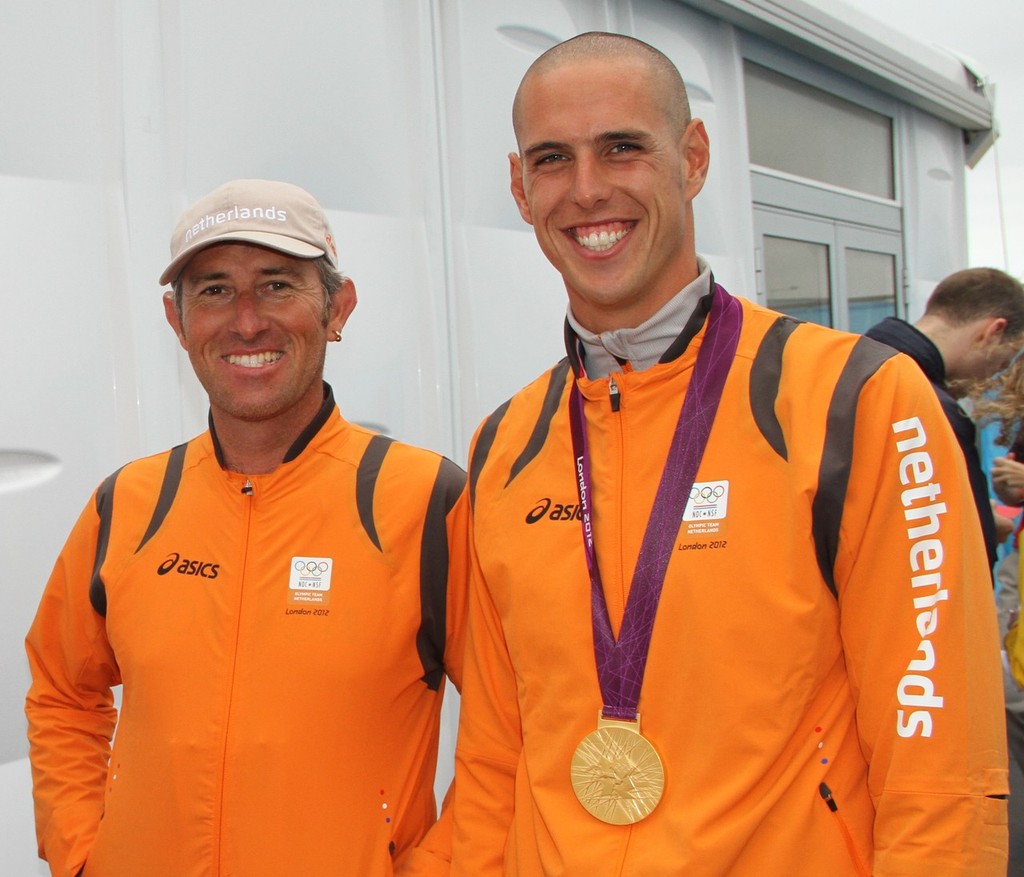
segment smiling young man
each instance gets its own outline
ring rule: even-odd
[[[357,301],[353,283],[339,273],[335,244],[322,209],[308,193],[284,182],[241,180],[219,187],[187,210],[171,239],[172,260],[162,275],[166,315],[210,399],[209,431],[167,452],[129,463],[102,483],[75,525],[49,580],[26,644],[34,680],[27,701],[39,849],[56,877],[217,877],[279,877],[284,874],[446,874],[448,865],[417,848],[435,822],[433,782],[444,679],[460,680],[465,596],[463,471],[439,455],[393,441],[343,420],[323,373],[327,344],[337,340]],[[450,824],[446,815],[427,842],[444,850]],[[116,713],[111,689],[123,684],[122,707]]]
[[[470,453],[470,622],[456,763],[453,874],[458,877],[588,875],[723,877],[1005,875],[1006,766],[998,649],[985,560],[960,453],[930,386],[913,363],[869,340],[792,320],[726,293],[696,251],[692,206],[709,170],[709,141],[702,122],[690,118],[683,82],[671,61],[649,45],[618,34],[584,34],[546,51],[528,70],[514,99],[513,120],[519,151],[510,156],[512,195],[568,291],[567,358],[496,410],[479,428]],[[545,498],[573,514],[538,515]]]
[[[562,272],[572,312],[596,332],[640,324],[674,297],[689,278],[697,276],[691,201],[703,185],[709,161],[708,138],[702,122],[685,118],[678,96],[666,85],[648,96],[647,59],[622,55],[613,78],[603,58],[582,59],[573,68],[541,61],[529,79],[529,88],[518,93],[512,116],[517,130],[529,129],[529,140],[521,140],[521,154],[510,154],[513,195],[524,219],[533,226],[541,250]],[[578,82],[604,83],[579,90]]]

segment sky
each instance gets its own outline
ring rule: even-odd
[[[1024,280],[1024,2],[1016,0],[844,0],[848,4],[921,42],[952,51],[995,88],[995,114],[1000,137],[973,170],[965,168],[967,183],[967,204],[970,266],[998,267]]]

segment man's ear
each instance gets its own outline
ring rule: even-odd
[[[683,168],[685,169],[685,196],[687,201],[691,201],[702,189],[708,174],[710,159],[709,138],[702,120],[692,119],[681,138],[679,144]]]
[[[522,161],[518,153],[509,153],[510,175],[510,190],[519,210],[521,216],[528,224],[533,225],[532,216],[525,193]]]
[[[335,291],[331,298],[330,315],[327,327],[332,335],[336,332],[340,334],[357,303],[356,289],[353,281],[346,277],[340,288]]]
[[[988,320],[984,328],[984,341],[990,345],[1002,344],[1006,327],[1008,323],[1007,319],[1003,317],[995,317]]]
[[[162,297],[166,320],[174,331],[182,347],[185,348],[185,337],[184,332],[176,305],[173,291],[167,290]]]

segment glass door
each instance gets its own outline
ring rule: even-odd
[[[860,333],[887,316],[902,316],[904,311],[899,280],[901,276],[900,237],[895,233],[758,206],[755,210],[755,228],[758,301],[771,308],[804,320]]]

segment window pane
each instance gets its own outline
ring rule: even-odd
[[[803,177],[884,198],[893,198],[892,120],[885,116],[747,61],[745,65],[745,83],[750,159],[752,163]]]
[[[831,292],[829,278],[829,249],[827,245],[764,235],[764,264],[768,307],[807,321],[831,326]]]
[[[896,315],[897,291],[895,258],[892,254],[853,249],[847,249],[845,254],[847,299],[848,299],[850,331],[862,333],[885,317]]]

